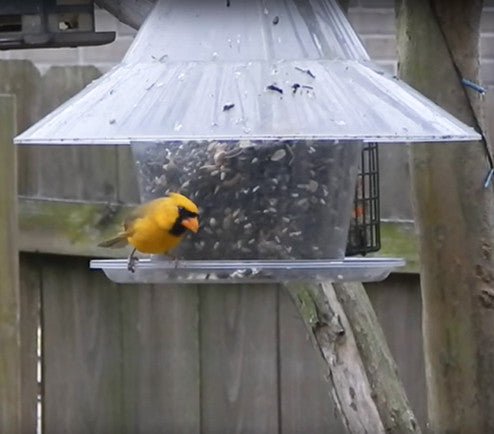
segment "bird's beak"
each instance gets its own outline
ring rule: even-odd
[[[190,230],[195,233],[198,231],[199,227],[199,221],[197,217],[192,217],[182,220],[181,224],[186,228]]]

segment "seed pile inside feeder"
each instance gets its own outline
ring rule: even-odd
[[[344,256],[356,176],[356,168],[360,147],[358,143],[327,144],[293,140],[276,142],[194,142],[137,143],[133,145],[143,201],[166,195],[170,191],[180,192],[193,200],[200,209],[200,233],[188,236],[173,253],[176,257],[188,259],[340,259]]]

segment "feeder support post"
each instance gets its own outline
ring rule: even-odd
[[[421,430],[411,409],[402,384],[397,375],[397,368],[387,345],[384,335],[363,285],[359,283],[342,283],[338,284],[295,282],[285,284],[303,319],[315,348],[319,351],[328,369],[328,391],[333,398],[347,432],[354,434],[367,432],[396,434],[411,433],[419,434]]]
[[[0,431],[13,434],[20,433],[21,411],[21,383],[20,320],[19,271],[19,264],[17,244],[17,193],[16,152],[13,140],[15,129],[15,97],[11,95],[0,95],[0,244]]]
[[[423,332],[429,420],[432,433],[453,433],[494,432],[494,302],[494,193],[492,184],[484,188],[484,181],[492,162],[488,143],[480,141],[442,145],[419,144],[411,146],[409,155],[412,190],[416,226],[418,230],[423,310]],[[396,2],[399,70],[401,78],[464,122],[481,130],[483,123],[481,93],[464,85],[464,78],[473,83],[479,83],[479,51],[480,21],[483,4],[482,0],[400,0]]]

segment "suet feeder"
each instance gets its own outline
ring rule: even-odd
[[[358,37],[334,0],[200,1],[160,0],[145,22],[121,64],[15,139],[18,144],[94,145],[117,144],[132,146],[143,201],[164,195],[167,191],[178,191],[190,197],[201,209],[201,233],[182,242],[175,254],[188,260],[173,264],[156,257],[139,262],[134,275],[126,270],[126,260],[92,261],[92,268],[102,268],[112,280],[121,282],[208,281],[270,281],[296,279],[369,281],[382,279],[396,266],[404,264],[400,259],[345,259],[345,254],[364,253],[378,249],[377,162],[375,142],[403,143],[408,142],[478,140],[479,135],[405,84],[372,64]],[[354,250],[364,235],[365,250]]]
[[[0,5],[0,49],[46,48],[51,47],[73,47],[83,45],[100,45],[112,42],[115,38],[115,32],[96,32],[94,21],[94,7],[93,0],[1,0]]]

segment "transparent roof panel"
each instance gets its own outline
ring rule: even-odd
[[[231,61],[324,59],[366,60],[368,56],[360,40],[335,2],[324,0],[183,0],[162,0],[157,2],[155,9],[139,32],[135,43],[126,55],[124,62],[148,62],[150,58],[175,61]]]
[[[122,63],[15,139],[17,143],[62,144],[126,144],[138,140],[262,140],[297,139],[352,140],[391,142],[462,140],[479,140],[478,134],[396,78],[376,69],[371,63],[358,37],[334,0],[232,0],[228,2],[217,0],[188,1],[160,0],[147,19]]]

